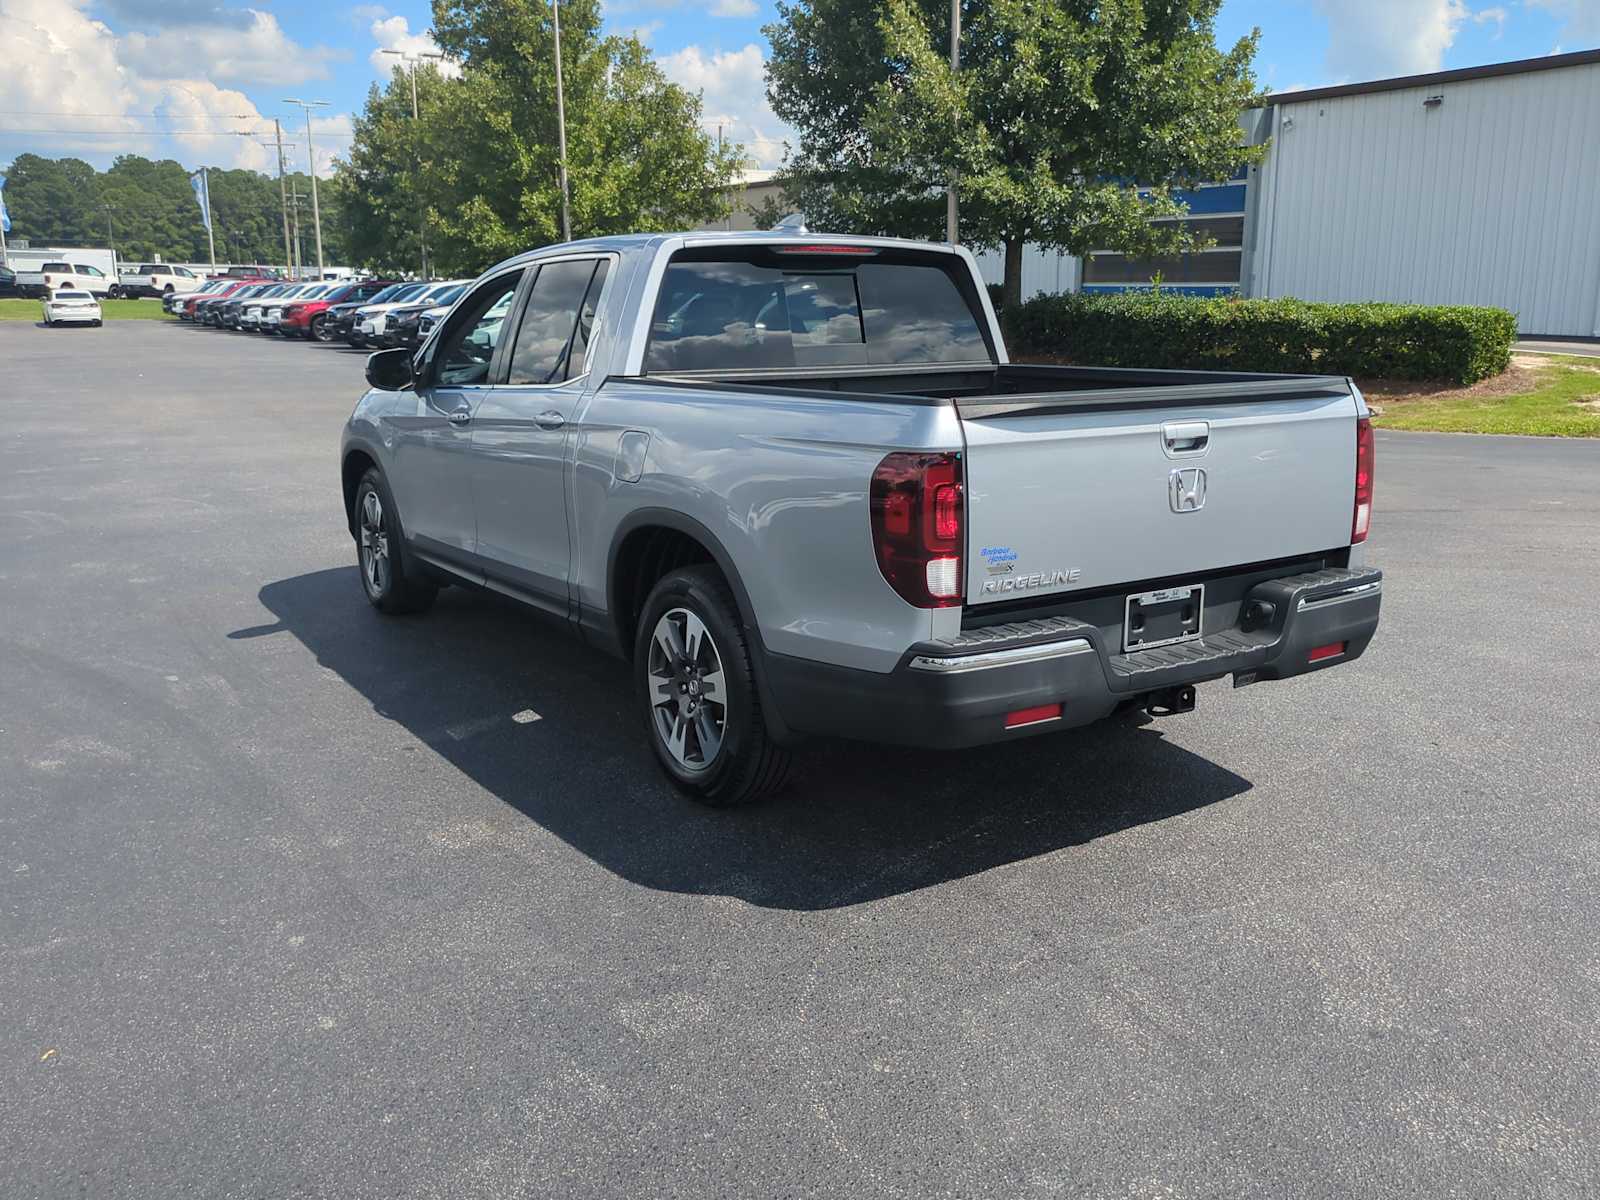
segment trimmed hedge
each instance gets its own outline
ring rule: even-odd
[[[1039,296],[1001,315],[1013,359],[1038,358],[1100,366],[1328,374],[1469,384],[1506,370],[1516,333],[1515,315],[1498,308],[1377,303],[1323,304],[1293,300],[1215,299],[1144,293]]]

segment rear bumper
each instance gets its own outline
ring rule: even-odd
[[[913,647],[893,672],[877,673],[822,664],[771,654],[766,661],[771,696],[783,724],[793,732],[937,748],[969,747],[1087,724],[1156,694],[1233,674],[1236,686],[1286,678],[1339,665],[1360,657],[1376,632],[1381,600],[1381,571],[1339,568],[1269,580],[1250,589],[1244,609],[1252,615],[1239,627],[1209,633],[1195,641],[1128,654],[1118,653],[1099,628],[1064,616],[986,628],[950,640]],[[1060,715],[1007,729],[1006,715],[1060,704]],[[1337,645],[1343,649],[1312,662],[1311,651]]]

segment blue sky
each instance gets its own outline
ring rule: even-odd
[[[0,165],[21,152],[76,154],[100,165],[127,151],[221,165],[269,168],[272,153],[260,143],[277,115],[292,129],[294,161],[306,163],[304,119],[282,98],[326,99],[312,129],[321,172],[348,141],[349,117],[390,63],[379,50],[427,50],[431,7],[423,0],[353,3],[331,0],[0,0],[0,45],[10,66],[0,72]],[[1228,0],[1218,21],[1219,41],[1228,43],[1257,26],[1263,31],[1255,67],[1262,83],[1276,91],[1508,60],[1600,46],[1599,0]],[[708,129],[744,143],[761,165],[777,165],[786,131],[766,107],[761,73],[767,46],[760,27],[776,15],[767,0],[612,0],[605,12],[610,29],[638,31],[672,79],[704,93]]]

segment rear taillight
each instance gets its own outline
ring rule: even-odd
[[[918,608],[958,607],[962,600],[962,526],[963,492],[961,458],[951,453],[894,453],[884,458],[873,474],[870,493],[871,524],[875,552],[882,575],[899,596]]]
[[[1369,417],[1358,418],[1356,437],[1356,457],[1352,544],[1365,541],[1369,532],[1372,512],[1373,490],[1375,466],[1375,446],[1373,429]]]

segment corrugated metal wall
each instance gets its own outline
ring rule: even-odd
[[[1075,289],[1077,262],[1075,257],[1045,250],[1035,244],[1027,244],[1024,249],[1022,276],[1022,292],[1024,301],[1038,294],[1071,291]],[[1004,277],[1004,256],[1001,250],[974,251],[985,283],[1001,284]]]
[[[1248,294],[1332,301],[1383,300],[1497,305],[1517,311],[1523,333],[1600,336],[1600,63],[1277,106],[1270,157],[1254,184],[1262,188]],[[1443,97],[1436,106],[1424,105],[1429,96]]]

